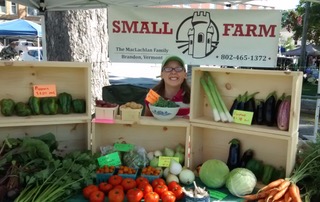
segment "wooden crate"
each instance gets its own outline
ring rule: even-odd
[[[197,123],[211,124],[223,127],[231,127],[235,129],[269,133],[281,135],[290,136],[298,132],[300,109],[302,82],[302,72],[279,71],[265,70],[252,70],[236,69],[214,68],[193,68],[192,77],[190,115],[190,121]],[[225,123],[213,121],[212,110],[204,91],[200,83],[200,79],[204,71],[209,72],[214,80],[221,95],[228,109],[230,109],[233,102],[239,94],[244,94],[247,90],[249,94],[256,92],[260,92],[254,97],[257,99],[265,99],[269,93],[276,91],[279,98],[284,93],[287,95],[291,95],[291,101],[290,122],[288,131],[281,131],[276,126],[272,127],[267,126],[255,125],[250,126],[233,123]]]
[[[261,160],[266,164],[272,165],[278,168],[281,166],[286,169],[286,174],[288,177],[294,166],[298,138],[297,137],[297,133],[293,135],[294,138],[287,136],[283,136],[276,134],[267,133],[251,131],[250,130],[246,131],[242,130],[240,132],[237,128],[227,127],[222,127],[214,125],[210,125],[197,123],[193,123],[191,126],[190,133],[191,147],[190,162],[191,168],[195,168],[200,164],[210,159],[219,159],[227,163],[229,152],[229,141],[235,138],[239,140],[241,145],[241,153],[248,149],[252,149],[254,152],[254,158]]]
[[[147,152],[152,151],[159,150],[163,151],[164,147],[175,148],[179,143],[184,144],[186,147],[185,165],[189,166],[188,157],[189,135],[189,131],[190,125],[188,119],[178,118],[173,121],[159,121],[151,117],[141,117],[139,123],[136,123],[136,121],[122,121],[118,115],[114,123],[110,124],[103,123],[98,120],[93,119],[92,132],[92,152],[100,152],[100,147],[105,146],[112,145],[117,142],[123,142],[136,145],[145,148]]]
[[[0,62],[0,99],[6,98],[10,98],[17,102],[27,102],[30,96],[33,95],[33,85],[39,85],[56,84],[57,93],[64,92],[70,93],[74,99],[79,98],[86,99],[87,103],[86,109],[86,113],[80,114],[75,113],[64,115],[65,114],[49,115],[38,115],[23,117],[14,116],[8,117],[0,116],[0,142],[8,135],[15,137],[23,137],[26,133],[31,136],[37,136],[47,132],[53,132],[56,136],[62,148],[69,148],[65,150],[84,149],[90,148],[91,120],[91,72],[89,63],[69,62]]]

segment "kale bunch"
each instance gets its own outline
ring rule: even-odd
[[[159,97],[159,99],[152,105],[154,106],[161,107],[172,108],[179,107],[179,105],[174,102],[169,100],[165,100],[163,97]]]

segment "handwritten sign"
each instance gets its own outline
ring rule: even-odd
[[[108,154],[104,156],[100,157],[97,159],[98,161],[99,166],[102,167],[105,165],[110,166],[117,166],[121,165],[121,160],[118,152],[115,152]]]
[[[56,85],[52,84],[54,85],[34,85],[33,88],[33,92],[35,97],[55,97],[57,96]]]
[[[177,161],[178,162],[179,162],[179,158],[177,157],[161,156],[160,155],[159,160],[158,166],[161,167],[168,167],[170,166],[170,162],[172,158],[173,159]]]
[[[208,189],[210,197],[215,198],[219,200],[221,200],[227,197],[227,194],[214,190],[210,189]]]
[[[149,103],[153,104],[159,99],[160,95],[156,93],[156,92],[151,89],[150,89],[147,95],[146,94],[146,99]]]
[[[120,151],[127,152],[132,150],[134,146],[135,145],[129,144],[116,143],[115,145],[114,143],[114,148],[118,151]]]
[[[233,115],[234,122],[236,123],[248,125],[251,125],[253,116],[253,112],[244,111],[240,110],[234,110]]]

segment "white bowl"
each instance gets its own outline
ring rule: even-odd
[[[170,107],[160,107],[154,106],[150,104],[149,103],[149,107],[151,112],[156,119],[161,120],[170,120],[174,118],[178,112],[180,108],[181,107],[168,108]]]

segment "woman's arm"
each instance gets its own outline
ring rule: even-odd
[[[148,106],[146,104],[145,107],[144,116],[152,116],[152,114]]]

